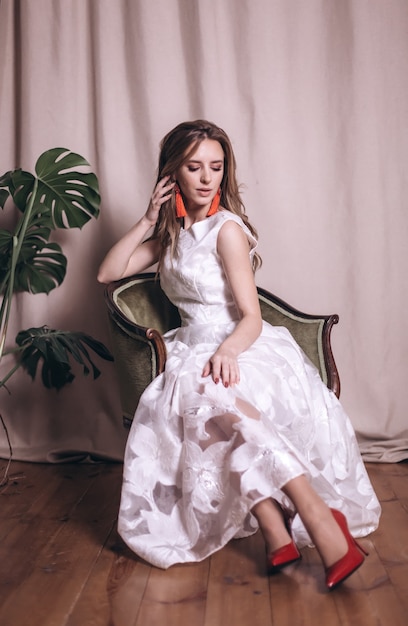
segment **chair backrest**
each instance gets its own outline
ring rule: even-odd
[[[147,328],[155,328],[162,334],[180,325],[180,317],[177,309],[169,300],[161,288],[160,283],[156,278],[154,274],[145,274],[131,279],[119,282],[112,293],[112,297],[113,301],[126,317],[135,324]]]
[[[121,280],[108,285],[105,291],[105,297],[108,308],[112,339],[112,347],[119,384],[124,420],[127,425],[132,419],[141,394],[154,377],[164,369],[166,354],[165,346],[161,336],[167,331],[180,325],[180,319],[177,308],[170,302],[162,290],[154,273],[145,273]],[[310,315],[297,310],[282,300],[258,286],[258,294],[263,319],[276,326],[285,326],[318,370],[325,384],[339,396],[340,392],[340,381],[331,348],[330,336],[332,325],[338,322],[338,315]]]

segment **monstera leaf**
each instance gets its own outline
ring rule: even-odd
[[[31,378],[35,378],[38,365],[42,363],[41,371],[42,381],[47,388],[54,388],[58,390],[75,378],[71,365],[70,357],[81,366],[84,375],[89,375],[92,370],[94,380],[100,375],[100,371],[94,363],[90,355],[90,350],[105,360],[112,361],[113,357],[104,345],[90,336],[82,332],[70,332],[50,329],[44,326],[40,328],[31,328],[17,334],[16,343],[21,349],[18,359],[19,364],[27,371]]]
[[[99,210],[100,198],[97,177],[92,173],[85,173],[73,172],[72,168],[80,166],[89,166],[88,162],[78,154],[72,153],[62,148],[57,148],[46,152],[39,157],[35,168],[39,182],[39,193],[41,197],[41,202],[47,206],[52,211],[53,221],[57,227],[80,228],[93,217],[97,217]]]
[[[80,228],[93,217],[97,217],[99,213],[100,198],[97,177],[92,173],[85,173],[72,170],[76,167],[89,166],[89,164],[83,157],[64,148],[54,148],[43,153],[39,158],[35,166],[36,177],[29,173],[19,169],[7,174],[3,178],[9,177],[9,184],[7,185],[16,205],[21,211],[25,211],[32,193],[35,179],[38,183],[34,205],[34,212],[44,213],[48,210],[51,214],[54,228]]]
[[[61,284],[65,277],[67,264],[67,260],[58,244],[54,243],[47,243],[50,230],[45,228],[38,228],[29,230],[21,246],[20,253],[15,265],[13,292],[48,293],[57,286]],[[13,255],[13,236],[9,231],[0,230],[0,284],[5,285],[5,281],[10,274]]]

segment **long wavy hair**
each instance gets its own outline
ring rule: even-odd
[[[241,199],[238,184],[236,178],[236,162],[231,143],[225,131],[208,121],[200,120],[180,123],[175,128],[165,135],[160,144],[160,151],[156,185],[164,176],[170,176],[172,180],[176,180],[176,172],[191,156],[196,150],[201,142],[206,139],[214,140],[219,142],[224,152],[224,171],[221,188],[220,206],[240,217],[257,240],[257,232],[247,218],[244,205]],[[160,240],[160,255],[158,269],[159,271],[165,250],[169,247],[173,258],[179,236],[182,220],[176,217],[175,192],[171,198],[162,205],[152,238]],[[256,252],[253,259],[253,267],[254,271],[260,267],[262,260]]]

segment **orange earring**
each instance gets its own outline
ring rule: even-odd
[[[179,188],[177,184],[175,187],[175,193],[176,213],[176,217],[178,218],[182,218],[187,216],[187,215],[185,207],[181,193]]]
[[[212,202],[209,210],[207,214],[207,217],[217,213],[220,202],[221,192],[221,187],[217,192]]]

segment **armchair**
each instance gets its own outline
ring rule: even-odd
[[[113,352],[118,379],[124,426],[130,426],[141,395],[148,384],[160,373],[164,371],[166,359],[166,348],[162,335],[167,331],[180,325],[180,319],[177,308],[170,302],[162,290],[154,273],[144,273],[110,283],[105,290],[105,297],[110,325]],[[279,298],[258,286],[258,295],[263,319],[275,326],[286,326],[297,342],[318,370],[324,383],[339,397],[340,393],[340,379],[333,355],[330,338],[332,326],[339,321],[338,315],[312,315],[300,312]]]

